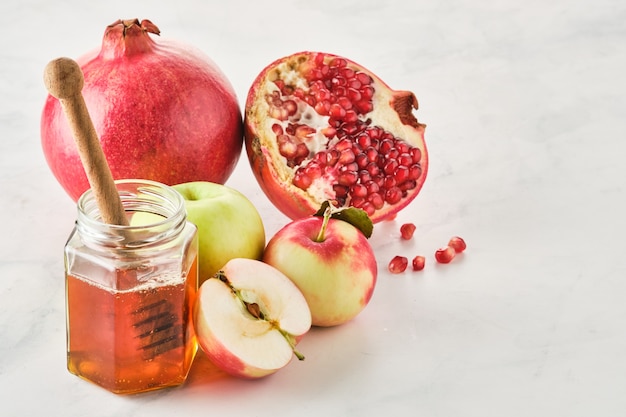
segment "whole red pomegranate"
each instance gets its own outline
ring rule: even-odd
[[[159,30],[151,21],[134,19],[115,22],[106,28],[100,50],[77,59],[84,74],[85,83],[82,92],[104,152],[115,179],[127,178],[150,179],[170,185],[199,180],[209,181],[223,184],[232,173],[241,153],[243,142],[242,115],[235,93],[229,81],[217,66],[207,57],[187,46],[169,41],[155,42],[149,34],[159,35]],[[64,189],[75,201],[89,186],[70,129],[58,100],[48,95],[41,119],[41,135],[43,151],[52,171]]]
[[[244,130],[247,154],[253,171],[262,189],[277,208],[293,220],[315,213],[324,200],[333,200],[337,206],[352,206],[364,209],[375,223],[393,216],[416,197],[426,177],[428,161],[424,137],[425,125],[419,123],[413,113],[418,104],[413,92],[391,90],[382,80],[360,65],[340,56],[318,52],[301,52],[277,60],[269,65],[258,75],[248,93],[244,116]]]

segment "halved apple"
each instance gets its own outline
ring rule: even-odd
[[[202,349],[216,366],[229,374],[244,378],[258,378],[274,373],[288,364],[291,360],[294,354],[300,359],[305,359],[295,348],[298,341],[311,328],[311,312],[304,297],[296,285],[282,273],[273,267],[257,260],[237,258],[231,260],[216,274],[204,282],[200,287],[194,310],[194,320],[197,337]]]

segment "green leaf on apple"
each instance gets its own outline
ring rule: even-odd
[[[324,201],[318,211],[313,216],[325,217],[327,211],[330,211],[330,218],[332,218],[344,221],[350,224],[362,232],[366,238],[370,238],[373,232],[373,223],[370,218],[364,210],[358,208],[352,207],[337,208],[333,207],[329,201]]]

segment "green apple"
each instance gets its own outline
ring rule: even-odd
[[[248,198],[240,192],[230,187],[212,182],[200,181],[193,181],[172,186],[184,197],[188,220],[198,227],[199,249],[198,255],[199,271],[199,285],[215,274],[230,260],[236,258],[261,259],[265,245],[265,230],[260,214]]]

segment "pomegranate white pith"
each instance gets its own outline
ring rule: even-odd
[[[392,90],[381,80],[362,67],[344,58],[325,53],[303,52],[278,60],[271,64],[257,77],[248,95],[245,114],[246,146],[253,171],[270,200],[291,219],[300,218],[314,213],[325,200],[334,200],[338,206],[352,206],[364,209],[375,223],[389,217],[407,205],[418,193],[426,176],[428,159],[423,137],[424,125],[417,122],[411,111],[417,107],[417,101],[411,92]]]

